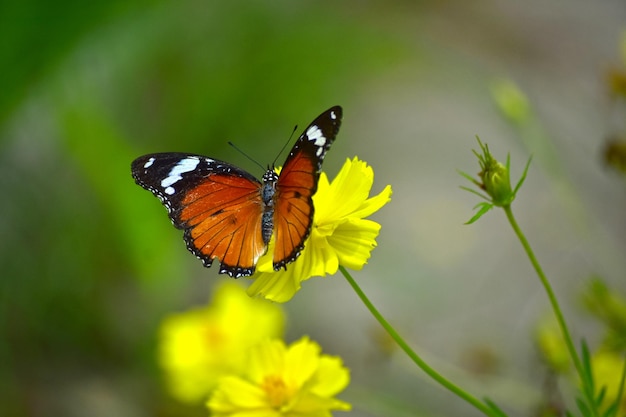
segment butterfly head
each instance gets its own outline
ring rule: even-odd
[[[271,167],[268,166],[268,168],[264,174],[262,178],[263,182],[266,183],[276,182],[279,178],[279,174],[278,174],[273,166]]]

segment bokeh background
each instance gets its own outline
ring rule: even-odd
[[[597,337],[594,323],[581,312],[578,297],[591,276],[600,276],[618,290],[626,291],[626,197],[624,177],[603,163],[602,154],[608,140],[626,130],[624,103],[611,97],[606,73],[626,66],[626,7],[622,0],[480,1],[142,1],[0,1],[0,416],[204,416],[206,409],[179,404],[166,394],[155,358],[158,325],[165,315],[205,303],[221,277],[191,256],[157,200],[132,182],[129,163],[140,154],[161,151],[188,151],[225,159],[260,175],[258,168],[226,144],[231,140],[264,165],[274,159],[297,123],[301,128],[328,107],[340,103],[345,111],[343,127],[324,164],[331,178],[347,157],[357,155],[372,165],[376,175],[373,193],[390,183],[394,190],[393,201],[373,217],[382,224],[379,245],[365,269],[354,274],[374,302],[406,338],[441,371],[478,396],[489,395],[517,415],[532,415],[545,394],[545,371],[539,363],[532,336],[535,324],[548,310],[547,300],[502,212],[494,211],[472,226],[464,226],[478,198],[457,188],[465,182],[455,170],[477,173],[475,134],[480,136],[502,161],[510,151],[513,174],[518,176],[531,153],[535,157],[514,209],[562,301],[576,337]],[[330,354],[341,355],[352,372],[353,383],[341,398],[355,403],[351,416],[476,415],[469,406],[431,383],[390,345],[342,277],[310,280],[288,305],[288,341],[308,333]],[[496,99],[513,84],[526,95],[528,107],[520,120],[508,118]]]

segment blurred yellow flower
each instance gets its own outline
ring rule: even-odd
[[[539,321],[535,330],[535,340],[540,353],[548,366],[555,372],[561,373],[565,373],[570,370],[571,362],[568,349],[557,322],[555,318],[551,316],[546,316]]]
[[[594,383],[598,392],[604,387],[606,388],[605,398],[603,403],[607,406],[613,403],[617,400],[622,372],[624,368],[624,357],[617,352],[605,350],[601,350],[593,354],[591,360]],[[626,413],[626,398],[623,393],[619,409],[619,415]]]
[[[330,184],[325,173],[321,173],[317,191],[313,198],[315,210],[312,230],[303,250],[297,260],[287,266],[286,270],[274,271],[272,263],[273,240],[266,255],[261,258],[257,265],[257,273],[251,277],[255,280],[248,290],[249,296],[260,295],[268,299],[279,302],[286,302],[301,288],[301,282],[315,276],[323,276],[336,273],[340,265],[359,271],[367,262],[374,247],[381,225],[371,220],[365,219],[389,202],[392,194],[391,186],[387,186],[377,196],[369,197],[374,178],[373,169],[364,162],[356,158],[347,160],[335,179]]]
[[[221,375],[241,372],[246,360],[249,348],[270,337],[281,337],[284,330],[284,314],[279,306],[260,299],[252,299],[247,295],[242,287],[233,282],[226,282],[216,289],[211,303],[207,306],[168,316],[162,323],[160,328],[159,355],[160,365],[165,372],[166,380],[170,393],[180,401],[190,403],[204,401]]]
[[[267,340],[256,347],[250,350],[248,365],[241,376],[226,376],[221,378],[215,390],[207,403],[213,417],[331,417],[331,410],[349,411],[352,405],[333,398],[349,384],[349,370],[343,366],[340,358],[321,354],[321,346],[304,337],[287,348],[282,340]]]

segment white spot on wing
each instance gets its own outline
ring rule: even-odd
[[[331,111],[330,114],[331,119],[335,120],[337,117],[334,111]]]
[[[144,168],[146,169],[150,167],[154,163],[155,159],[156,158],[152,157],[144,164]]]
[[[188,172],[193,171],[197,167],[200,162],[199,158],[195,157],[189,157],[179,161],[171,170],[167,176],[161,181],[161,186],[165,189],[165,193],[170,195],[174,193],[175,191],[172,185],[182,179],[182,174]]]
[[[322,147],[326,144],[326,139],[323,135],[321,130],[320,130],[318,126],[314,125],[312,125],[307,129],[306,134],[309,140],[314,142],[316,146]]]

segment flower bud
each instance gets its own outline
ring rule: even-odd
[[[489,197],[491,197],[491,203],[496,206],[506,206],[511,204],[515,196],[511,187],[508,164],[508,157],[506,166],[493,158],[486,144],[479,141],[483,154],[478,156],[481,169],[479,176],[482,182],[477,184],[486,191]]]
[[[479,174],[482,181],[481,188],[483,188],[492,199],[492,203],[496,206],[509,206],[513,199],[513,194],[510,182],[509,171],[506,166],[494,159],[492,159],[489,154],[489,159],[487,159],[485,164],[481,164],[483,169]]]
[[[478,175],[480,181],[461,171],[458,172],[468,180],[485,191],[487,195],[470,188],[462,186],[460,187],[463,189],[477,195],[486,201],[479,203],[475,208],[480,210],[465,224],[470,224],[476,221],[495,206],[508,208],[511,205],[515,198],[517,192],[524,182],[532,158],[529,159],[522,175],[514,189],[512,189],[510,181],[510,159],[507,155],[506,165],[501,163],[492,157],[487,145],[482,143],[478,137],[476,137],[481,149],[482,153],[474,152],[479,161],[481,169]]]

